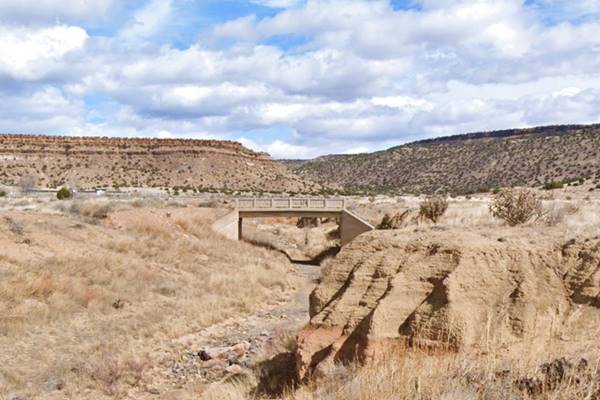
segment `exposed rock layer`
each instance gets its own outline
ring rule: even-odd
[[[186,187],[199,190],[219,189],[309,192],[317,190],[318,186],[306,180],[301,179],[267,154],[254,152],[236,142],[208,140],[162,139],[142,139],[13,135],[0,135],[0,184],[16,184],[19,177],[29,175],[35,177],[41,187],[54,187],[65,184],[72,184],[82,188],[141,187]]]
[[[582,341],[593,340],[600,320],[600,238],[565,241],[548,233],[542,237],[526,230],[517,230],[508,236],[471,231],[443,230],[433,228],[419,231],[377,231],[360,236],[342,251],[324,271],[322,281],[310,296],[310,322],[298,337],[297,367],[301,378],[312,371],[326,369],[336,362],[365,361],[390,351],[394,345],[400,349],[409,346],[459,351],[465,349],[479,350],[508,348],[526,342],[555,340]]]

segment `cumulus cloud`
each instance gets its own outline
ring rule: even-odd
[[[44,133],[43,125],[75,133],[164,137],[201,137],[239,139],[252,148],[285,158],[309,157],[325,153],[372,151],[411,140],[445,134],[553,123],[595,122],[600,90],[600,22],[583,16],[600,9],[599,1],[570,2],[559,0],[502,0],[418,0],[418,8],[396,9],[387,0],[257,0],[251,2],[274,8],[264,15],[246,15],[196,30],[190,45],[165,42],[164,33],[178,27],[173,21],[181,2],[150,0],[120,19],[124,21],[112,34],[94,35],[84,24],[0,25],[0,91],[32,111],[15,111],[7,105],[0,106],[5,131],[18,122]],[[0,14],[23,12],[25,17],[35,21],[53,15],[49,8],[66,9],[57,17],[84,20],[94,13],[105,15],[115,9],[114,1],[74,2],[71,10],[58,0],[40,0],[31,12],[0,0]],[[98,95],[109,100],[110,107],[101,107],[88,99]],[[282,132],[260,137],[263,130]]]
[[[170,17],[172,12],[172,0],[152,0],[146,5],[135,12],[128,23],[121,31],[118,36],[120,40],[130,43],[136,44],[136,43],[150,38],[158,34]]]
[[[0,74],[5,74],[17,80],[32,80],[39,79],[47,75],[60,65],[66,63],[66,58],[69,54],[83,49],[88,36],[85,30],[79,27],[59,25],[45,28],[17,28],[9,29],[0,27]]]
[[[106,17],[117,8],[117,2],[114,0],[95,0],[91,1],[87,0],[2,0],[0,3],[0,19],[3,23],[22,24],[45,22],[53,23],[57,20],[94,20]]]
[[[268,7],[277,8],[288,8],[297,6],[304,3],[304,0],[251,0],[251,4],[252,3]]]
[[[250,139],[242,137],[238,140],[245,146],[256,151],[265,152],[276,158],[283,159],[302,159],[314,157],[318,154],[314,149],[307,146],[297,145],[293,145],[280,140],[276,140],[271,143],[265,144],[260,144]]]

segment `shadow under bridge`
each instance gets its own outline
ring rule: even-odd
[[[372,225],[352,213],[346,209],[346,201],[342,198],[274,198],[258,197],[254,198],[235,198],[235,210],[213,223],[213,230],[233,240],[241,240],[243,228],[243,218],[252,218],[289,217],[298,218],[335,218],[339,221],[341,246],[345,246],[360,234],[375,229]]]

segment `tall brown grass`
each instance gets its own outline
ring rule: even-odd
[[[326,375],[314,378],[296,388],[290,387],[277,397],[284,400],[487,400],[513,399],[550,400],[597,399],[600,395],[600,367],[598,350],[566,358],[558,358],[548,361],[551,352],[542,351],[522,354],[518,357],[503,357],[500,353],[480,355],[442,351],[409,350],[402,353],[387,352],[386,358],[364,365],[338,365]],[[256,392],[257,379],[247,379],[212,385],[205,393],[203,398],[212,400],[221,399],[238,400],[265,399],[269,397]]]
[[[33,399],[57,396],[47,391],[45,382],[58,375],[65,383],[61,398],[97,398],[118,396],[144,391],[156,369],[167,369],[169,357],[177,357],[172,340],[233,316],[245,314],[281,297],[290,286],[288,279],[289,263],[282,255],[241,243],[228,241],[214,234],[206,217],[183,208],[180,214],[157,221],[156,215],[164,216],[169,210],[136,209],[120,229],[113,229],[69,215],[61,216],[23,212],[11,212],[11,221],[23,227],[19,235],[11,231],[11,224],[0,221],[0,341],[0,399],[14,392]],[[30,244],[22,243],[25,236]],[[156,368],[147,369],[149,363]]]

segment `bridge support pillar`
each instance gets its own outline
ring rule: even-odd
[[[340,223],[340,227],[341,245],[342,247],[351,242],[354,238],[363,233],[373,230],[374,228],[372,225],[355,215],[348,211],[344,209],[341,216]]]
[[[240,235],[241,219],[240,219],[238,210],[234,210],[213,223],[212,228],[216,232],[231,240],[240,240]]]

